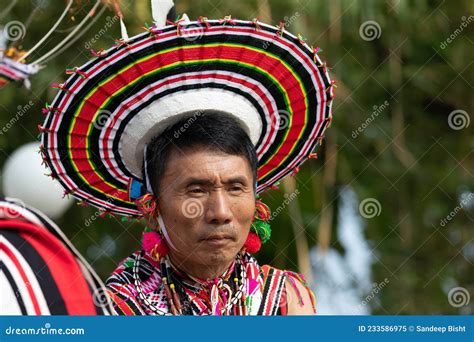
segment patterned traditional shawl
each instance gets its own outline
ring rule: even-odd
[[[186,299],[183,304],[186,308],[183,314],[194,315],[286,315],[287,311],[286,289],[285,284],[287,278],[293,285],[295,279],[302,279],[297,275],[291,272],[280,270],[267,265],[260,267],[255,259],[249,254],[237,255],[236,260],[229,269],[220,277],[213,281],[202,282],[190,277],[173,267],[175,274],[180,279],[181,297]],[[147,254],[143,252],[137,251],[121,262],[106,283],[113,307],[118,315],[171,315],[162,278],[162,266]],[[226,298],[227,303],[238,289],[232,287],[232,275],[236,268],[239,275],[243,270],[244,278],[243,295],[245,299],[246,312],[243,312],[236,307],[222,313],[213,295]],[[168,258],[163,258],[160,263],[170,263]],[[219,283],[217,291],[213,285]]]

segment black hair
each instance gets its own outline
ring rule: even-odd
[[[153,193],[158,197],[160,182],[165,170],[166,164],[171,153],[175,149],[179,151],[188,150],[198,147],[202,147],[216,151],[221,151],[227,154],[242,156],[249,162],[253,175],[253,185],[254,193],[256,189],[258,160],[255,149],[249,137],[242,127],[239,125],[238,121],[227,114],[215,111],[197,111],[193,115],[185,117],[169,127],[152,139],[147,146],[146,157],[146,173],[143,171],[144,177],[148,176]]]

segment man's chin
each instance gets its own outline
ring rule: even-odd
[[[235,248],[207,248],[200,250],[200,258],[205,264],[210,265],[215,265],[229,263],[234,259],[237,254],[237,251],[235,251]]]

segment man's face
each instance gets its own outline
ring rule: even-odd
[[[176,249],[170,251],[172,259],[179,267],[192,274],[207,274],[206,270],[215,270],[223,266],[228,267],[245,242],[253,219],[255,208],[255,199],[253,189],[253,177],[251,168],[246,158],[203,148],[196,148],[180,152],[173,150],[168,159],[163,176],[160,181],[158,198],[159,210],[172,242]]]

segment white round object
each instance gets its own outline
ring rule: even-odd
[[[47,176],[48,171],[42,163],[41,157],[39,153],[40,143],[36,142],[32,142],[22,146],[15,151],[7,160],[4,166],[2,178],[3,182],[3,189],[5,196],[10,197],[17,198],[29,205],[40,210],[52,218],[58,218],[64,213],[73,202],[73,198],[63,198],[64,191],[61,185],[56,181]]]

